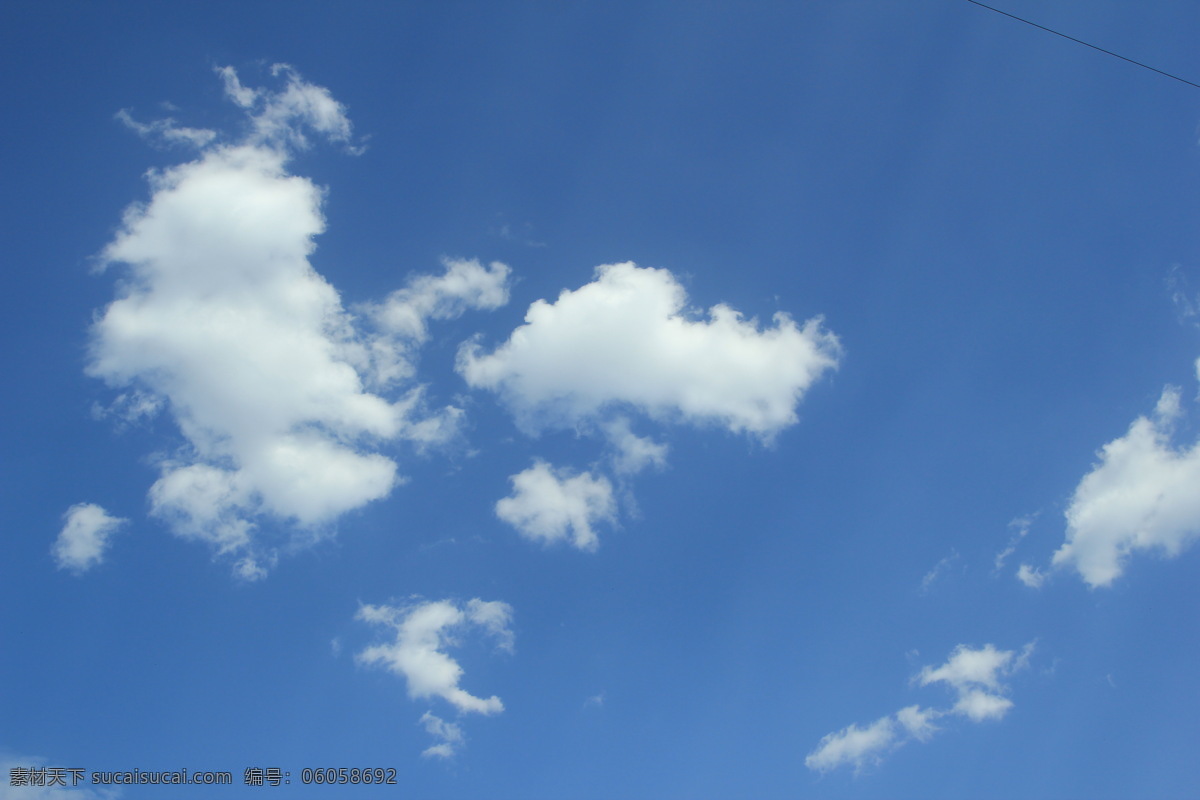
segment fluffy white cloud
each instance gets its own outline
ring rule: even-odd
[[[916,678],[922,686],[937,682],[944,682],[960,691],[975,686],[980,686],[994,690],[1000,688],[999,678],[1004,670],[1014,658],[1014,652],[997,650],[993,645],[987,644],[983,648],[973,649],[965,645],[960,645],[954,650],[946,663],[937,668],[926,666]]]
[[[453,757],[465,740],[464,734],[460,725],[443,720],[430,712],[426,712],[419,720],[429,734],[439,740],[436,744],[432,745],[422,752],[422,756],[428,758],[434,757],[447,759]]]
[[[524,427],[530,430],[556,425],[570,426],[630,406],[658,419],[720,424],[735,432],[747,432],[767,439],[796,421],[795,407],[812,383],[837,364],[841,346],[816,318],[799,327],[786,313],[776,313],[773,326],[764,329],[726,305],[716,305],[708,311],[708,319],[696,319],[688,310],[685,290],[668,270],[637,267],[633,262],[598,266],[594,281],[574,291],[564,290],[553,304],[540,299],[531,305],[521,326],[493,352],[484,354],[477,341],[465,344],[459,351],[458,370],[471,386],[498,391]]]
[[[840,344],[817,318],[798,326],[786,313],[777,313],[766,328],[722,303],[711,308],[706,318],[688,307],[686,291],[669,270],[639,267],[628,262],[598,266],[593,281],[576,290],[564,290],[554,302],[539,299],[528,308],[524,323],[493,351],[486,354],[477,339],[461,345],[456,367],[469,385],[498,393],[526,433],[559,426],[605,437],[612,469],[619,479],[666,463],[667,445],[632,432],[629,415],[637,411],[657,421],[722,426],[735,433],[748,433],[767,441],[797,420],[796,407],[812,383],[839,363]],[[589,472],[574,476],[541,463],[512,477],[514,493],[496,504],[497,514],[527,537],[551,541],[569,537],[581,549],[595,549],[594,522],[616,518],[610,482]]]
[[[933,724],[933,720],[952,715],[962,716],[974,722],[1001,719],[1014,704],[1004,695],[1008,690],[1002,679],[1026,667],[1036,644],[1031,642],[1019,652],[998,650],[990,643],[979,649],[959,644],[946,662],[938,667],[926,666],[913,678],[921,687],[941,682],[955,691],[958,700],[952,707],[945,709],[922,708],[917,705],[908,706],[863,728],[853,725],[825,736],[805,759],[806,766],[816,771],[824,771],[850,764],[857,770],[880,761],[885,753],[911,740],[928,741],[939,728]]]
[[[102,562],[112,535],[128,520],[111,516],[101,506],[90,503],[72,505],[63,516],[64,525],[55,542],[52,551],[59,568],[81,573]]]
[[[811,769],[822,772],[846,765],[852,766],[858,771],[869,765],[878,764],[887,752],[903,744],[911,738],[926,742],[938,729],[930,722],[945,713],[913,705],[904,708],[892,715],[886,716],[863,728],[852,725],[823,737],[816,749],[805,758],[805,765]]]
[[[897,725],[891,716],[886,716],[863,728],[853,724],[823,737],[815,750],[806,756],[805,765],[810,769],[824,772],[845,765],[853,765],[857,771],[868,764],[880,762],[882,754],[899,744]]]
[[[925,667],[915,679],[922,686],[944,682],[958,693],[958,701],[951,711],[964,715],[976,722],[1002,718],[1014,704],[1002,694],[1008,690],[1001,679],[1026,666],[1034,648],[1032,641],[1021,652],[997,650],[991,643],[975,649],[959,644],[946,663],[937,668]]]
[[[325,89],[305,82],[286,65],[272,70],[286,79],[281,91],[246,88],[228,66],[219,70],[231,100],[248,111],[249,131],[240,141],[207,147],[196,160],[151,174],[151,200],[128,209],[121,231],[102,253],[102,266],[125,265],[119,297],[104,310],[93,326],[88,372],[130,395],[166,405],[189,445],[160,464],[161,476],[150,492],[151,510],[181,535],[201,539],[236,560],[235,572],[247,578],[261,577],[278,556],[257,534],[264,517],[304,532],[292,541],[309,540],[343,513],[386,496],[398,482],[396,462],[375,450],[386,441],[408,440],[419,447],[447,439],[455,433],[461,410],[425,411],[420,386],[385,397],[373,392],[411,374],[411,342],[428,318],[447,318],[469,307],[492,308],[506,300],[507,266],[494,264],[489,271],[470,261],[447,262],[443,277],[416,277],[381,308],[408,307],[405,330],[367,330],[345,309],[336,290],[308,263],[316,235],[323,231],[322,189],[285,168],[293,148],[306,146],[305,130],[348,143],[352,131],[343,109]]]
[[[1163,392],[1152,417],[1138,417],[1125,435],[1103,446],[1099,454],[1100,461],[1080,483],[1065,514],[1067,525],[1066,541],[1053,556],[1053,566],[1074,568],[1090,587],[1106,587],[1121,575],[1130,556],[1137,551],[1155,551],[1170,558],[1178,555],[1200,536],[1200,440],[1184,450],[1171,445],[1174,423],[1181,415],[1179,388],[1168,386]]]
[[[474,627],[497,639],[501,648],[511,651],[513,638],[510,628],[512,610],[508,605],[497,601],[486,602],[475,599],[462,607],[448,600],[423,602],[404,607],[363,605],[356,619],[389,627],[395,632],[393,641],[367,647],[355,657],[359,664],[383,666],[406,680],[409,696],[415,699],[441,697],[462,713],[494,714],[504,710],[499,696],[483,698],[472,695],[459,686],[463,670],[443,649],[458,642],[456,637]]]
[[[1007,698],[976,689],[972,689],[962,693],[958,701],[954,707],[954,711],[964,715],[976,722],[992,719],[1001,719],[1013,705],[1012,701]]]
[[[527,538],[549,543],[567,539],[576,547],[583,550],[594,550],[598,545],[598,538],[593,528],[594,524],[601,521],[612,522],[615,518],[615,505],[611,483],[606,478],[593,476],[590,472],[574,474],[567,470],[557,470],[538,459],[532,467],[510,477],[514,493],[496,502],[495,510],[498,517],[511,525]]]

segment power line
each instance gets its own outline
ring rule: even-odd
[[[1031,21],[985,4],[976,0],[968,0],[968,2],[1021,22],[1076,43],[1151,71],[1199,89],[1200,85],[1173,74],[1155,68],[1148,65],[1054,30]]]

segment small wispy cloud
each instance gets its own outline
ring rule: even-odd
[[[1176,314],[1177,320],[1181,323],[1196,325],[1200,324],[1200,293],[1193,288],[1187,275],[1180,265],[1176,264],[1170,268],[1165,282]]]
[[[159,119],[149,123],[139,122],[132,117],[128,110],[123,109],[116,114],[116,119],[143,138],[154,143],[170,145],[185,145],[196,149],[200,149],[211,143],[217,136],[216,131],[181,126],[172,118]]]
[[[936,667],[926,666],[913,679],[914,684],[922,686],[942,684],[954,691],[957,700],[953,706],[940,709],[910,705],[864,726],[853,724],[825,736],[805,759],[805,766],[815,771],[824,772],[848,765],[856,771],[879,764],[887,753],[912,740],[927,741],[940,729],[933,723],[938,719],[957,716],[976,722],[1001,719],[1013,707],[1004,678],[1028,667],[1036,642],[1030,642],[1019,651],[1002,651],[987,643],[981,649],[959,644],[944,664]]]
[[[419,720],[419,724],[423,725],[427,733],[434,737],[437,741],[421,753],[422,757],[448,759],[453,757],[465,742],[465,735],[460,725],[446,721],[427,711]]]
[[[928,593],[934,583],[938,580],[957,563],[959,562],[960,557],[957,551],[952,549],[951,554],[943,558],[931,569],[924,575],[920,584],[919,591],[922,595]]]
[[[532,237],[533,226],[530,222],[519,225],[515,225],[506,222],[501,224],[497,231],[500,237],[506,240],[532,248],[545,248],[547,243],[536,239]]]
[[[1026,586],[1033,589],[1040,589],[1045,582],[1048,576],[1041,570],[1026,563],[1019,564],[1016,576],[1019,581]]]
[[[1039,514],[1036,513],[1017,518],[1009,522],[1008,527],[1010,534],[1009,540],[1004,549],[997,553],[995,557],[993,574],[997,574],[1002,570],[1007,560],[1016,550],[1021,541],[1027,536],[1034,521]]]

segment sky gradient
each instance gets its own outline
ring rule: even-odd
[[[1200,538],[1200,90],[958,0],[899,3],[252,3],[241,6],[13,2],[0,15],[7,127],[3,164],[5,394],[0,611],[0,799],[286,796],[765,798],[1185,798],[1200,781],[1196,538]],[[1194,5],[1010,1],[1003,9],[1197,82]],[[11,769],[231,771],[231,786],[11,787]],[[397,787],[303,785],[304,768],[393,768]],[[245,786],[246,768],[281,768],[288,788]]]

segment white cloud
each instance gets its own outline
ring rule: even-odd
[[[182,144],[197,148],[202,148],[212,142],[216,137],[216,132],[209,130],[179,126],[174,119],[168,118],[148,123],[141,123],[133,119],[127,110],[117,112],[116,118],[143,138],[152,141],[160,140],[166,144]]]
[[[363,605],[356,616],[358,620],[389,626],[396,634],[393,641],[368,647],[356,656],[357,664],[382,666],[405,679],[409,696],[414,699],[441,698],[451,704],[459,714],[472,713],[490,715],[504,711],[500,697],[483,698],[472,695],[459,686],[463,671],[460,665],[443,650],[459,643],[460,636],[476,628],[496,641],[498,649],[513,652],[514,635],[511,629],[512,608],[500,601],[483,601],[476,598],[461,606],[449,600],[422,602],[403,607]],[[427,710],[418,721],[437,741],[421,753],[424,758],[452,758],[466,740],[461,725],[444,720]]]
[[[629,406],[658,419],[720,424],[735,432],[747,432],[767,439],[796,421],[795,407],[812,383],[837,364],[841,348],[836,337],[823,329],[820,318],[810,320],[800,327],[785,313],[776,313],[773,326],[764,329],[724,304],[710,308],[707,320],[691,318],[684,289],[667,269],[638,268],[633,262],[598,266],[595,281],[573,291],[565,290],[553,304],[541,299],[531,304],[523,324],[492,353],[483,353],[477,341],[465,344],[459,351],[458,370],[471,386],[499,392],[524,428],[532,431],[549,426],[571,426]]]
[[[994,560],[994,572],[1000,572],[1007,560],[1016,550],[1018,545],[1028,534],[1031,526],[1037,515],[1036,513],[1011,520],[1008,527],[1012,532],[1008,543],[1004,549],[997,554]]]
[[[959,645],[946,663],[937,668],[925,667],[915,680],[922,686],[938,683],[945,683],[956,691],[959,699],[952,711],[966,716],[975,722],[1002,718],[1013,705],[1010,700],[1002,696],[1007,690],[1001,679],[1026,666],[1035,644],[1029,642],[1019,655],[1012,651],[1002,651],[989,644],[981,648],[973,649],[965,645]]]
[[[1037,644],[1037,638],[1023,645],[1021,650],[1013,660],[1011,666],[1008,671],[1010,675],[1028,668]]]
[[[1108,586],[1121,575],[1130,556],[1137,551],[1154,551],[1166,557],[1176,557],[1200,536],[1200,441],[1185,449],[1171,445],[1174,424],[1181,415],[1179,388],[1166,386],[1152,417],[1138,417],[1125,435],[1105,445],[1099,453],[1100,461],[1077,487],[1065,515],[1067,524],[1066,541],[1053,556],[1054,567],[1073,567],[1092,588]]]
[[[364,304],[363,311],[375,324],[379,331],[369,342],[366,357],[370,359],[372,383],[386,387],[397,380],[410,377],[414,369],[414,350],[428,339],[428,320],[456,319],[468,309],[492,310],[508,303],[510,267],[495,261],[485,268],[477,260],[443,259],[444,274],[438,276],[423,274],[409,277],[407,286],[392,293],[383,302]]]
[[[978,722],[991,719],[1001,719],[1013,705],[1012,701],[1007,698],[976,689],[972,689],[962,693],[954,708],[956,712],[963,714],[973,721]]]
[[[940,667],[924,667],[917,676],[918,684],[925,686],[942,682],[960,690],[974,686],[981,686],[995,690],[1000,687],[1000,677],[1004,675],[1015,654],[1012,650],[997,650],[995,645],[987,644],[975,650],[964,644],[959,644],[950,655],[949,660]]]
[[[1171,269],[1166,280],[1167,287],[1171,294],[1171,298],[1176,310],[1178,320],[1182,323],[1195,321],[1200,315],[1200,293],[1193,293],[1187,275],[1177,263]]]
[[[393,293],[382,303],[371,309],[383,328],[413,340],[424,341],[427,337],[426,321],[432,319],[450,319],[459,317],[467,308],[486,309],[498,308],[508,303],[510,267],[495,261],[485,268],[476,260],[444,259],[445,273],[440,276],[420,275],[411,279],[406,287]]]
[[[1019,565],[1016,576],[1019,581],[1029,588],[1038,589],[1043,585],[1047,577],[1046,574],[1037,568],[1025,563]]]
[[[930,722],[945,713],[931,709],[921,709],[919,705],[912,705],[899,710],[895,715],[897,720],[909,735],[921,741],[926,741],[939,729]]]
[[[121,392],[107,405],[94,403],[92,409],[94,419],[114,419],[118,429],[125,429],[153,419],[163,410],[164,403],[162,398],[151,393],[140,391]]]
[[[90,503],[72,505],[63,516],[64,526],[59,534],[53,547],[53,553],[59,569],[70,569],[78,574],[86,571],[102,562],[112,535],[129,520],[110,516],[102,506]]]
[[[453,757],[464,742],[465,737],[460,725],[443,720],[430,712],[426,712],[419,720],[429,734],[440,741],[424,750],[421,755],[426,758],[436,757],[446,759]]]
[[[879,763],[883,754],[899,744],[897,725],[891,716],[886,716],[863,728],[853,724],[823,737],[815,750],[806,756],[805,765],[810,769],[824,772],[845,765],[853,765],[857,771],[869,764]]]
[[[501,648],[512,650],[512,635],[509,626],[512,610],[504,603],[472,600],[465,609],[448,600],[425,602],[403,607],[363,605],[355,618],[363,621],[385,625],[393,629],[395,636],[393,641],[368,647],[355,657],[359,664],[382,666],[405,679],[410,697],[417,699],[441,697],[462,713],[494,714],[503,711],[503,704],[498,696],[483,698],[472,695],[459,686],[463,671],[460,665],[443,650],[457,643],[456,636],[469,630],[474,625],[498,640]]]
[[[495,510],[497,517],[515,527],[523,537],[549,544],[567,538],[576,548],[593,551],[598,545],[598,538],[592,526],[601,521],[612,522],[615,518],[615,505],[611,484],[606,478],[593,476],[590,472],[576,474],[564,469],[554,469],[544,461],[536,460],[533,466],[510,477],[514,493],[496,502]]]
[[[945,663],[937,667],[927,666],[912,680],[922,686],[943,682],[955,691],[958,700],[948,709],[921,708],[917,705],[908,706],[863,728],[853,725],[825,736],[805,759],[806,766],[818,772],[852,764],[856,771],[881,761],[884,754],[912,739],[927,741],[940,729],[933,724],[933,720],[952,715],[962,716],[974,722],[1001,719],[1014,705],[1005,695],[1009,689],[1001,679],[1027,667],[1036,643],[1031,641],[1019,652],[998,650],[990,643],[979,649],[959,644]]]
[[[515,636],[510,627],[512,622],[512,607],[505,603],[498,601],[483,601],[476,598],[469,601],[465,610],[467,620],[472,623],[481,627],[496,640],[498,648],[510,652],[514,652]]]
[[[260,93],[259,91],[243,86],[234,68],[227,66],[217,67],[215,71],[220,75],[224,84],[227,97],[238,106],[247,109],[253,106]]]
[[[618,417],[603,426],[604,433],[613,451],[612,459],[615,472],[619,475],[632,475],[651,467],[660,469],[666,466],[667,445],[634,434],[631,429],[629,420],[624,417]]]
[[[974,686],[980,686],[990,689],[999,689],[999,679],[1014,657],[1014,652],[997,650],[993,645],[987,644],[983,648],[973,649],[965,645],[958,645],[946,663],[936,668],[926,666],[919,674],[916,680],[923,686],[938,682],[943,682],[961,691]]]
[[[950,555],[943,558],[928,572],[923,576],[920,587],[921,594],[927,593],[935,582],[958,561],[960,557],[957,551],[953,551]]]
[[[477,339],[461,345],[456,368],[470,386],[497,392],[527,434],[551,428],[574,428],[578,434],[601,434],[608,442],[611,468],[619,480],[666,462],[667,445],[632,432],[629,416],[636,411],[657,421],[722,426],[734,433],[749,433],[766,442],[797,421],[796,408],[809,386],[838,363],[841,347],[818,317],[798,326],[787,313],[777,313],[767,328],[720,303],[710,309],[706,319],[688,307],[686,291],[669,270],[639,267],[628,262],[598,266],[593,281],[576,290],[564,290],[554,302],[535,300],[526,313],[525,322],[494,350],[486,354]],[[553,470],[540,460],[533,467],[512,477],[515,493],[496,504],[497,514],[530,538],[552,541],[569,537],[581,549],[595,549],[594,522],[616,518],[610,482],[602,477]]]
[[[293,148],[306,146],[305,128],[335,141],[349,141],[351,129],[343,107],[323,88],[304,82],[291,68],[279,64],[272,71],[286,79],[281,91],[244,88],[231,68],[218,69],[231,100],[248,111],[250,131],[241,142],[209,146],[197,159],[150,175],[151,199],[127,210],[121,231],[102,253],[102,266],[125,265],[120,294],[94,322],[88,372],[139,401],[138,409],[168,408],[189,446],[158,464],[162,475],[150,491],[151,511],[181,535],[208,541],[216,551],[235,560],[235,572],[245,578],[262,577],[278,556],[259,531],[264,518],[293,529],[292,546],[315,539],[340,515],[386,496],[400,480],[394,460],[376,451],[382,444],[406,439],[419,449],[454,437],[462,412],[454,407],[427,412],[419,385],[385,397],[373,392],[411,374],[412,344],[395,331],[367,331],[343,306],[337,291],[308,263],[315,237],[324,230],[323,189],[285,169]],[[506,300],[507,266],[448,261],[443,277],[418,276],[384,307],[409,303],[409,326],[424,331],[424,319],[452,317],[467,307],[491,308]]]
[[[252,132],[247,139],[250,144],[278,149],[285,147],[305,148],[309,144],[303,129],[310,128],[331,141],[350,142],[352,127],[343,105],[334,99],[327,89],[304,81],[292,67],[286,64],[274,64],[270,70],[274,77],[286,76],[286,85],[282,91],[252,90],[243,86],[232,67],[217,68],[225,84],[227,97],[250,113]]]

